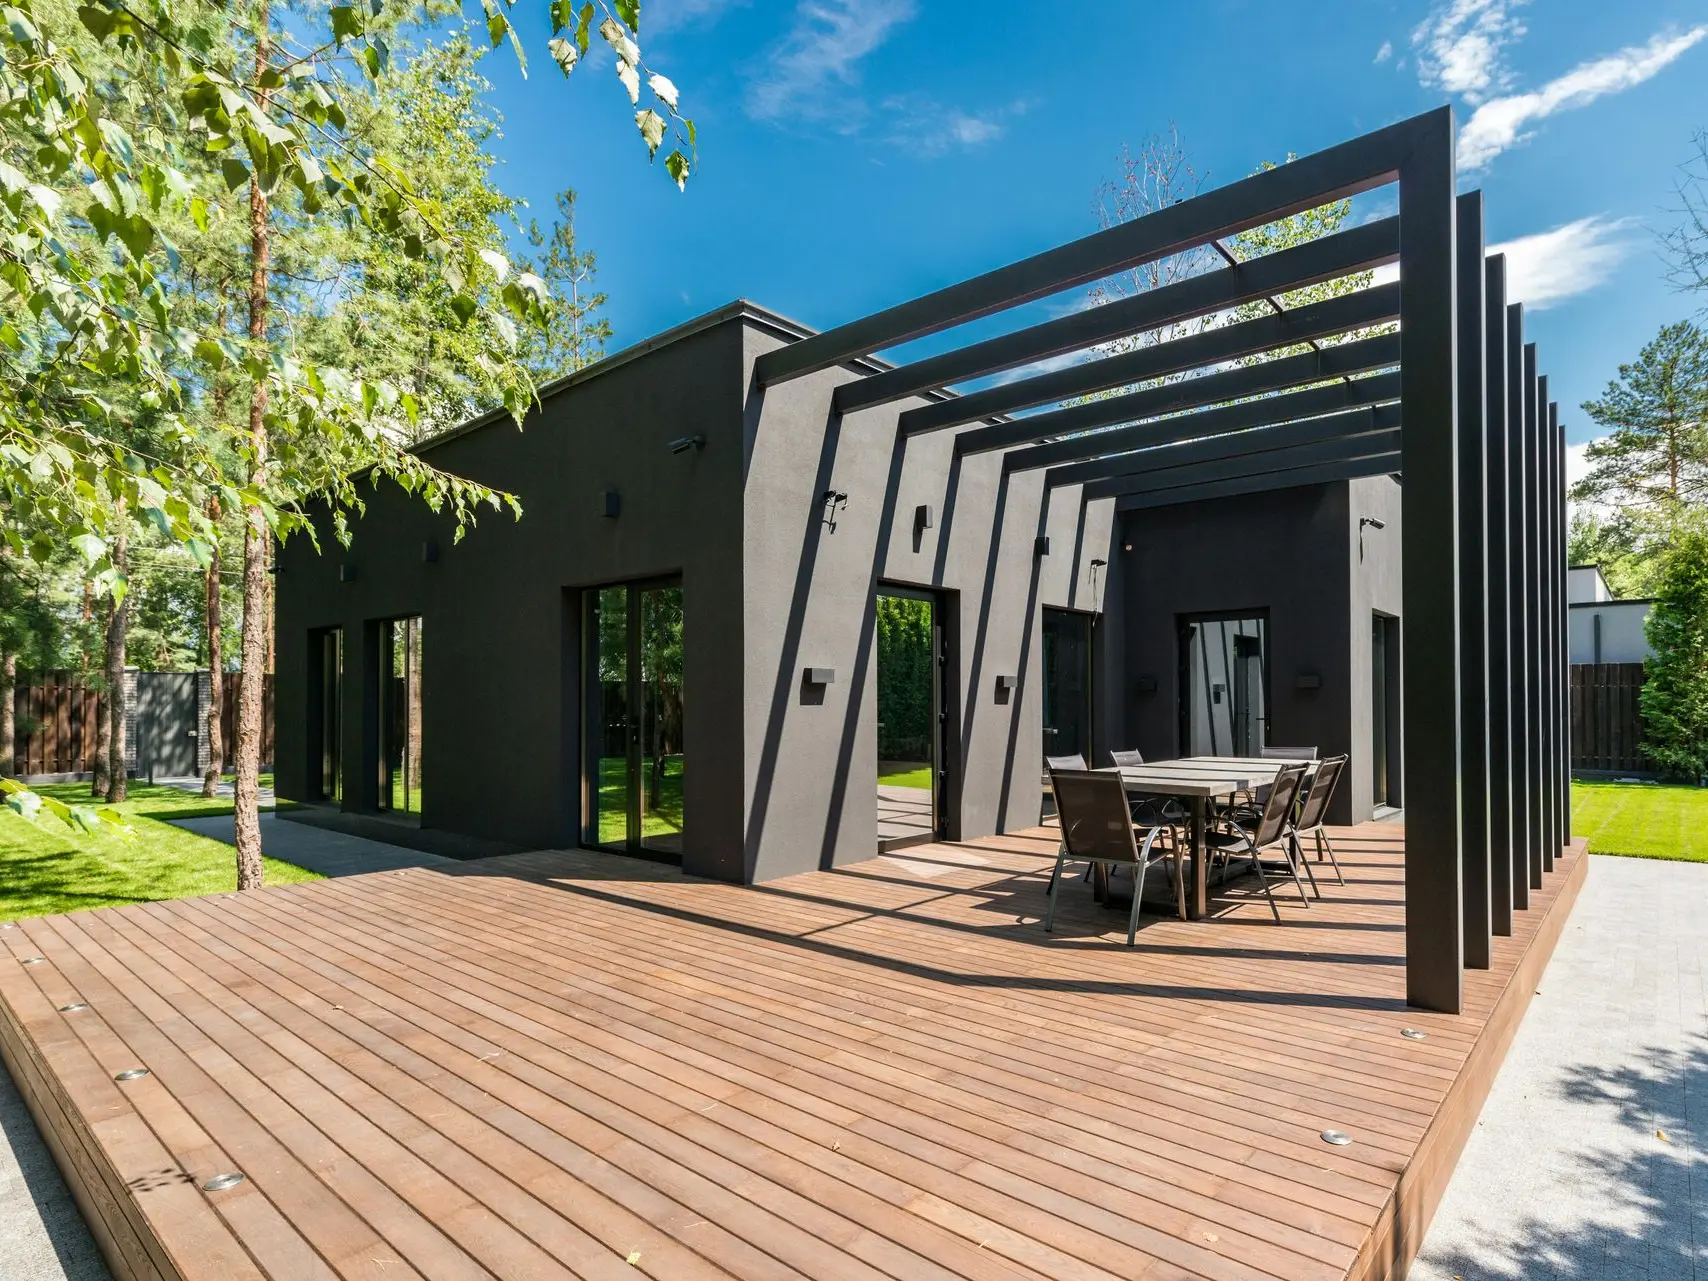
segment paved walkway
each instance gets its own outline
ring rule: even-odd
[[[342,876],[455,862],[445,857],[281,818],[270,811],[260,814],[263,853],[269,857],[289,862],[327,876]],[[230,843],[234,841],[233,818],[229,815],[172,819],[175,826]]]
[[[0,1281],[108,1281],[109,1274],[79,1212],[8,1073],[0,1067]]]
[[[1464,1153],[1411,1276],[1416,1281],[1501,1278],[1637,1281],[1708,1278],[1708,1073],[1708,865],[1595,857],[1578,905]]]

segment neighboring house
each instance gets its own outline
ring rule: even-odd
[[[1568,571],[1569,631],[1570,662],[1575,665],[1640,663],[1652,654],[1645,632],[1645,624],[1653,599],[1616,599],[1596,565],[1571,566]]]

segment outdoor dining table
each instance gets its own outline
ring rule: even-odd
[[[1203,756],[1153,762],[1119,769],[1129,795],[1173,797],[1186,803],[1189,813],[1189,855],[1192,867],[1187,904],[1189,919],[1201,919],[1207,912],[1208,882],[1208,860],[1205,855],[1208,808],[1211,800],[1232,800],[1237,793],[1272,784],[1281,769],[1296,762],[1283,759]]]

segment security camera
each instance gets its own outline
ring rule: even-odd
[[[677,438],[669,442],[668,449],[673,454],[682,454],[692,449],[703,448],[705,444],[705,438],[701,433]]]

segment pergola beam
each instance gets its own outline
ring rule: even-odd
[[[1276,449],[1260,454],[1235,453],[1226,456],[1138,474],[1109,477],[1084,481],[1083,498],[1090,500],[1157,491],[1333,463],[1344,463],[1378,457],[1387,458],[1399,452],[1402,433],[1397,425],[1359,435]]]
[[[1164,209],[794,343],[759,358],[754,375],[762,387],[817,371],[1105,277],[1335,200],[1344,199],[1393,181],[1422,138],[1451,124],[1451,110],[1441,108],[1221,187]]]
[[[1197,463],[1244,457],[1259,465],[1273,461],[1275,451],[1301,446],[1353,440],[1370,434],[1392,432],[1400,427],[1400,408],[1396,403],[1377,407],[1365,407],[1298,421],[1291,421],[1203,438],[1194,438],[1154,448],[1050,468],[1045,477],[1046,487],[1148,476]]]
[[[936,401],[902,412],[900,430],[908,435],[949,428],[1122,387],[1139,385],[1186,371],[1214,366],[1242,358],[1397,321],[1399,313],[1399,285],[1391,282],[1259,318],[1223,326],[962,395]]]
[[[847,413],[933,389],[1010,370],[1167,326],[1215,314],[1236,306],[1397,261],[1399,246],[1398,219],[1388,218],[1108,303],[1085,308],[1047,322],[964,346],[837,386],[833,402],[836,412]]]
[[[1337,413],[1342,410],[1398,401],[1399,377],[1392,373],[1259,398],[1116,429],[1092,432],[1012,452],[1005,456],[1005,466],[1010,472],[1122,455],[1203,437],[1236,433]],[[1259,436],[1241,436],[1257,449]]]
[[[1367,458],[1323,464],[1285,471],[1268,470],[1244,477],[1119,496],[1116,500],[1116,512],[1150,509],[1231,497],[1238,497],[1397,472],[1400,466],[1399,452]]]
[[[1129,423],[1260,396],[1395,365],[1400,359],[1400,335],[1394,333],[1355,341],[1318,351],[1308,352],[1085,403],[962,432],[956,438],[957,453],[971,455],[1094,430],[1115,424]]]

